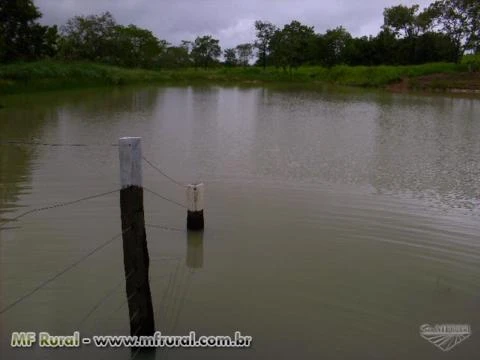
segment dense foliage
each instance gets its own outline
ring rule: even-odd
[[[57,26],[50,27],[38,24],[37,20],[41,17],[41,13],[31,0],[0,0],[0,62],[8,62],[18,60],[34,60],[42,57],[53,56],[57,53]]]
[[[421,11],[418,5],[409,6],[399,5],[384,9],[384,24],[376,36],[353,37],[343,26],[328,30],[324,33],[316,33],[313,27],[294,21],[280,28],[267,21],[255,21],[256,40],[252,43],[245,43],[222,51],[218,40],[209,35],[203,35],[175,46],[157,38],[151,31],[132,25],[125,26],[118,24],[110,12],[87,16],[76,16],[70,19],[59,29],[55,26],[42,26],[38,22],[42,15],[32,0],[0,0],[0,62],[5,63],[53,58],[70,61],[88,61],[134,68],[157,69],[161,68],[214,67],[221,64],[219,59],[223,53],[223,64],[229,67],[248,66],[256,54],[256,64],[265,68],[272,65],[280,68],[293,70],[303,65],[321,65],[325,67],[340,65],[405,65],[435,62],[458,62],[465,53],[480,53],[480,0],[437,0]]]

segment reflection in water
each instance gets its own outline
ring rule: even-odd
[[[153,108],[160,95],[160,89],[143,89],[137,92],[130,89],[102,89],[93,91],[79,91],[11,96],[1,99],[6,108],[0,109],[0,217],[20,206],[35,208],[118,188],[117,149],[111,146],[119,137],[132,134],[134,129],[122,126],[122,122],[142,121]],[[17,229],[0,229],[0,303],[2,308],[29,292],[61,269],[72,263],[103,241],[119,231],[118,201],[112,196],[65,208],[61,211],[53,209],[40,214],[34,214],[17,222]],[[109,247],[109,251],[101,252],[100,257],[107,255],[107,260],[78,265],[81,276],[73,270],[62,276],[53,284],[54,292],[43,288],[32,296],[33,302],[38,301],[46,306],[29,307],[28,301],[23,302],[7,313],[0,316],[0,333],[6,334],[19,328],[60,333],[72,332],[80,321],[76,316],[82,317],[90,311],[112,281],[116,280],[120,273],[116,271],[116,264],[122,259],[116,248]],[[82,147],[14,145],[3,142],[12,140],[23,142],[58,143],[83,143],[90,146]],[[5,354],[8,338],[4,335],[0,344],[0,358],[11,358],[13,354]],[[83,301],[75,306],[76,311],[73,315],[69,303],[85,290]],[[35,350],[36,358],[48,358],[51,354]],[[90,320],[97,323],[102,311],[96,311]],[[118,306],[119,311],[114,315],[121,318],[122,308]],[[100,227],[94,226],[98,218],[102,219]],[[92,286],[92,278],[98,282],[98,286]],[[24,314],[19,323],[17,314]],[[126,297],[121,293],[121,302]],[[98,117],[99,113],[109,115]],[[113,319],[106,322],[114,324]],[[86,233],[87,228],[93,230]]]
[[[8,144],[7,141],[18,140],[28,140],[40,138],[43,129],[47,123],[55,122],[57,119],[57,111],[49,107],[46,107],[41,104],[36,104],[30,107],[28,102],[24,102],[20,107],[0,109],[0,220],[3,213],[11,211],[18,206],[18,199],[19,195],[28,193],[29,188],[31,165],[34,160],[38,155],[38,149],[29,146]]]
[[[194,272],[194,270],[187,267],[182,262],[178,261],[174,271],[170,273],[170,276],[167,287],[165,288],[161,303],[160,315],[160,323],[157,325],[159,330],[168,334],[173,334],[176,332],[179,320],[182,313],[189,290]]]
[[[187,234],[187,247],[186,264],[188,268],[193,269],[199,269],[203,268],[204,255],[203,246],[203,231],[188,231]]]
[[[371,359],[433,359],[439,356],[418,338],[418,326],[428,321],[460,321],[479,327],[480,251],[478,240],[479,227],[474,210],[479,192],[480,125],[476,116],[480,111],[480,102],[476,100],[357,91],[328,91],[278,90],[269,88],[173,87],[104,89],[11,98],[0,112],[0,138],[61,143],[82,143],[95,145],[81,148],[0,145],[0,212],[13,211],[15,206],[36,207],[118,188],[118,148],[109,146],[124,135],[142,136],[145,157],[183,183],[207,182],[208,230],[204,233],[184,233],[185,210],[156,198],[145,196],[146,223],[162,225],[148,227],[152,296],[158,329],[167,334],[231,334],[237,329],[255,338],[253,350],[171,351],[172,359],[196,359],[309,358],[356,359],[365,354]],[[1,231],[0,303],[8,304],[119,231],[118,198],[112,196],[23,218],[18,228]],[[121,241],[92,256],[88,263],[68,272],[0,319],[2,335],[18,329],[46,330],[58,334],[70,334],[114,284],[121,284],[123,265]],[[117,290],[81,324],[92,334],[128,334],[128,317],[124,291]],[[13,353],[6,336],[1,336],[0,358],[131,358],[129,349],[103,351],[86,347],[69,353],[42,351]],[[180,203],[185,197],[185,189],[166,180],[149,167],[144,167],[144,185]],[[450,358],[471,358],[477,351],[475,342],[464,342]],[[464,210],[439,212],[428,207],[432,205]]]
[[[206,87],[179,88],[103,89],[95,91],[11,98],[0,112],[0,131],[2,139],[29,140],[41,139],[46,142],[83,143],[101,145],[116,143],[118,137],[129,135],[144,136],[145,152],[148,156],[162,153],[158,162],[186,181],[211,180],[233,178],[258,181],[277,180],[294,182],[348,184],[372,187],[378,192],[412,196],[445,206],[472,209],[477,205],[480,148],[478,140],[480,125],[476,119],[480,106],[477,100],[350,92],[341,93],[293,91],[277,91],[265,88],[253,89]],[[33,147],[2,145],[0,178],[1,182],[0,212],[4,212],[16,202],[16,196],[28,182],[28,175],[23,170],[39,150]]]

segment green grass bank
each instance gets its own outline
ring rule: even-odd
[[[266,70],[256,67],[246,67],[199,69],[156,70],[130,69],[92,63],[69,63],[53,61],[46,61],[0,65],[0,94],[101,86],[117,86],[143,83],[148,84],[156,83],[161,84],[177,85],[200,83],[223,83],[242,84],[268,83],[331,84],[367,87],[389,87],[396,84],[405,84],[410,88],[450,89],[460,86],[465,86],[464,82],[477,76],[480,61],[479,57],[473,57],[459,64],[441,63],[407,66],[376,66],[372,67],[362,66],[337,66],[330,68],[315,66],[303,66],[291,72],[271,67]],[[433,76],[436,80],[428,82],[422,80]],[[462,78],[462,82],[457,82],[458,78]],[[437,78],[440,73],[441,81]],[[473,69],[477,72],[470,73]]]

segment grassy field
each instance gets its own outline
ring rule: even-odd
[[[313,67],[304,66],[291,72],[287,72],[273,67],[269,68],[265,71],[261,68],[253,67],[244,68],[240,67],[232,68],[196,69],[156,70],[128,69],[105,65],[89,63],[67,63],[51,61],[45,61],[29,63],[20,63],[0,66],[0,93],[10,93],[87,87],[102,86],[117,86],[144,83],[172,84],[211,83],[288,83],[323,84],[327,83],[350,86],[373,87],[385,87],[392,84],[399,83],[403,80],[420,78],[437,74],[447,74],[451,77],[467,73],[468,69],[479,65],[478,57],[472,57],[460,64],[442,63],[437,63],[409,66],[377,66],[373,67],[357,66],[336,66],[330,69],[317,66]],[[449,89],[448,83],[442,82],[442,89]],[[410,83],[415,85],[415,80]]]
[[[165,77],[162,72],[130,69],[126,69],[105,65],[89,63],[69,63],[46,61],[41,62],[23,63],[4,65],[0,66],[0,93],[7,93],[29,91],[54,90],[62,89],[101,86],[115,86],[139,83],[147,83],[157,81],[164,81]]]

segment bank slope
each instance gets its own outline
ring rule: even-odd
[[[210,69],[193,69],[157,70],[129,69],[93,63],[70,63],[50,61],[0,65],[0,94],[101,86],[119,86],[133,84],[168,84],[221,83],[244,84],[267,83],[292,83],[314,85],[327,83],[350,86],[373,87],[385,87],[394,89],[411,88],[448,90],[449,89],[459,89],[475,90],[479,89],[478,73],[468,73],[472,68],[467,64],[438,63],[408,66],[337,66],[330,68],[315,66],[306,66],[290,71],[270,67],[265,70],[259,67],[238,67],[232,68],[222,67]]]

